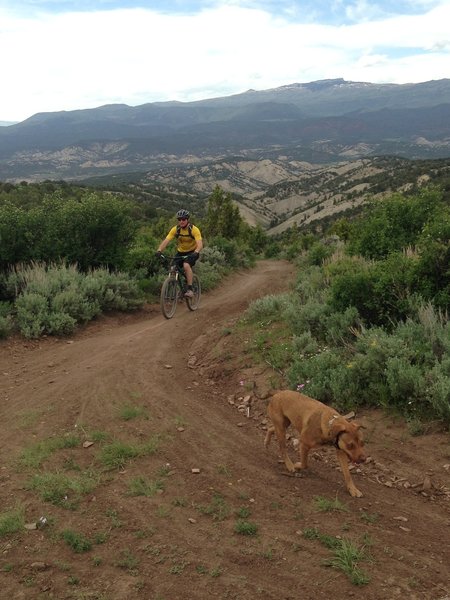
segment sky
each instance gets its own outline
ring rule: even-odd
[[[334,78],[375,83],[415,83],[450,77],[450,0],[257,0],[0,0],[0,69],[2,84],[0,95],[0,121],[22,121],[37,113],[76,110],[118,103],[135,106],[151,102],[175,100],[185,102],[240,93],[249,89],[262,90],[292,84]]]

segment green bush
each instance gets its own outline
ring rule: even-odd
[[[215,287],[223,277],[227,270],[226,256],[220,249],[215,246],[208,246],[202,251],[200,260],[196,264],[195,269],[200,278],[202,290],[206,291]]]
[[[436,365],[429,374],[429,386],[428,391],[429,397],[429,401],[432,410],[431,414],[436,416],[447,423],[450,423],[450,360],[448,357],[446,360]]]
[[[349,238],[349,249],[352,254],[360,254],[366,257],[380,260],[386,257],[391,253],[400,251],[410,246],[414,246],[419,238],[426,223],[442,210],[442,192],[430,187],[422,190],[418,195],[409,197],[399,194],[395,194],[382,200],[374,200],[367,211],[352,226]]]
[[[303,393],[318,399],[326,403],[332,402],[335,398],[333,392],[331,376],[335,369],[340,369],[343,363],[343,358],[341,352],[336,349],[328,349],[319,347],[318,352],[310,357],[305,357],[300,355],[294,358],[293,362],[286,374],[289,384],[292,389],[301,389]]]
[[[315,301],[311,299],[304,304],[292,303],[287,307],[285,312],[286,316],[286,321],[290,327],[294,335],[300,334],[306,331],[310,331],[317,339],[321,340],[325,339],[325,328],[326,318],[331,314],[331,308],[326,304]]]
[[[0,339],[4,339],[8,337],[12,332],[14,327],[13,316],[13,306],[11,302],[0,302]]]
[[[334,252],[334,248],[330,245],[326,245],[323,243],[316,241],[311,247],[308,253],[308,260],[309,264],[318,266],[322,265],[323,261],[331,256]]]
[[[52,312],[48,316],[45,329],[49,334],[54,335],[67,335],[71,334],[75,330],[77,323],[75,319],[66,313]]]
[[[73,332],[77,324],[92,319],[103,311],[114,310],[133,310],[143,303],[143,295],[136,280],[123,273],[110,273],[107,269],[99,268],[84,274],[78,271],[75,265],[68,266],[52,264],[47,266],[41,262],[17,268],[10,274],[7,284],[19,291],[15,304],[16,318],[20,332],[27,338],[35,338],[45,333],[63,335]]]
[[[272,317],[279,318],[281,313],[284,311],[289,304],[289,295],[283,295],[269,295],[251,302],[246,312],[246,318],[251,321],[258,321]]]
[[[308,330],[298,335],[294,335],[293,340],[293,349],[296,354],[301,360],[305,357],[309,357],[318,353],[319,351],[319,344],[316,338],[314,338],[309,330]]]
[[[295,288],[299,303],[303,303],[309,300],[313,300],[317,302],[323,302],[328,295],[328,284],[326,275],[323,269],[317,266],[308,266],[302,260],[299,266],[299,271],[296,279]]]
[[[38,338],[45,330],[48,322],[49,308],[47,298],[40,294],[35,292],[25,292],[18,297],[16,301],[16,317],[18,326],[22,334],[27,338]]]
[[[411,304],[410,299],[413,294],[413,283],[415,260],[404,253],[393,253],[383,260],[371,263],[344,261],[338,275],[336,265],[331,271],[330,304],[336,311],[344,311],[350,307],[355,307],[363,320],[369,325],[380,325],[391,327],[394,323],[407,318],[410,314]]]
[[[0,316],[0,339],[6,339],[12,332],[14,328],[13,317],[11,316],[5,316],[7,317]]]

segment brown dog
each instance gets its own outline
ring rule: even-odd
[[[315,447],[327,444],[332,444],[336,447],[337,455],[347,488],[352,497],[361,497],[362,493],[357,489],[352,479],[348,466],[348,462],[361,463],[366,460],[363,448],[364,444],[359,430],[362,426],[355,422],[351,422],[331,408],[316,400],[294,391],[280,391],[273,395],[268,406],[268,415],[272,423],[267,432],[264,444],[267,449],[274,431],[278,439],[281,456],[288,470],[292,473],[296,469],[307,469],[307,459],[309,451]],[[293,464],[287,453],[286,446],[286,429],[290,424],[297,429],[300,435],[299,452],[301,462]]]

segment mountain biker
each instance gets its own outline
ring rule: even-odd
[[[199,254],[203,247],[201,233],[199,228],[189,222],[190,216],[189,210],[181,209],[175,214],[179,224],[172,227],[164,240],[160,244],[156,253],[156,256],[160,257],[162,253],[169,243],[175,238],[177,239],[177,252],[175,257],[185,257],[183,261],[183,266],[187,282],[187,290],[184,295],[190,298],[194,296],[192,284],[193,280],[193,273],[192,269],[199,257]]]

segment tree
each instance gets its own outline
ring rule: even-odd
[[[370,206],[368,214],[364,214],[362,219],[354,225],[350,233],[349,242],[349,251],[354,254],[360,254],[366,257],[379,260],[385,258],[390,254],[415,245],[421,233],[424,226],[436,212],[442,208],[442,192],[435,188],[430,187],[425,189],[415,196],[407,197],[397,194],[383,200],[374,201]]]
[[[206,218],[204,223],[205,235],[212,237],[220,236],[229,239],[234,239],[239,237],[243,221],[240,215],[238,206],[234,204],[230,193],[225,193],[221,187],[216,185],[208,201],[208,205]]]

